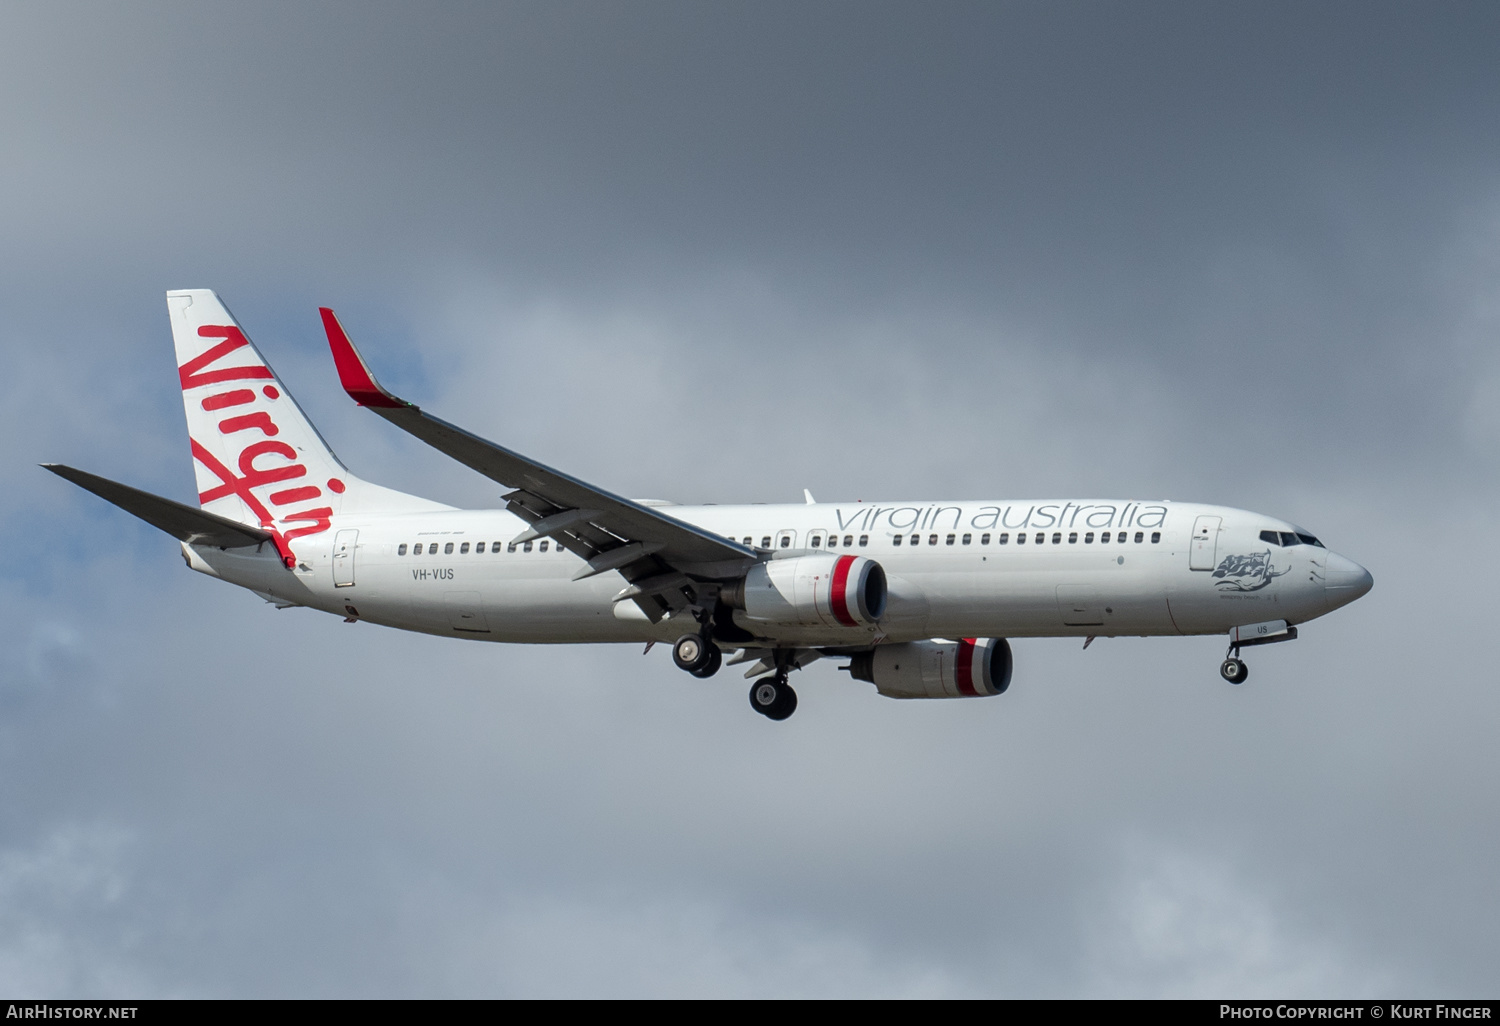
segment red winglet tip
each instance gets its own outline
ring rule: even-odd
[[[332,309],[320,306],[319,311],[322,317],[333,358],[342,385],[351,398],[363,406],[387,408],[402,408],[409,405],[389,393],[379,385],[339,322]]]

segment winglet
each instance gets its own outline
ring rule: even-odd
[[[319,307],[333,357],[342,385],[351,398],[361,406],[385,408],[408,408],[412,405],[392,395],[378,383],[330,308]]]

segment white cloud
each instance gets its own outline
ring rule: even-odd
[[[1138,841],[1131,845],[1100,908],[1091,913],[1089,988],[1096,996],[1172,998],[1305,998],[1402,992],[1402,975],[1368,965],[1368,956],[1343,951],[1332,942],[1309,935],[1306,917],[1234,868],[1228,859]]]
[[[159,993],[133,949],[140,926],[130,907],[134,838],[130,830],[100,822],[70,824],[54,828],[28,845],[0,848],[0,989],[11,994],[41,997],[128,996]]]

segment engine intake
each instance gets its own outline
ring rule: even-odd
[[[954,642],[939,640],[913,642],[882,646],[854,655],[848,668],[853,678],[875,684],[880,694],[895,698],[948,698],[993,696],[1003,693],[1010,684],[1013,668],[1011,649],[1005,639],[971,638]]]
[[[820,554],[768,561],[755,565],[744,578],[720,594],[731,607],[744,611],[748,618],[771,623],[849,628],[874,625],[884,613],[887,600],[886,576],[880,564],[863,556]]]

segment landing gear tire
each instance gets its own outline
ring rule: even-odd
[[[1243,683],[1248,677],[1248,666],[1238,658],[1229,658],[1224,661],[1220,669],[1221,676],[1230,683],[1237,685]]]
[[[772,678],[758,681],[752,685],[750,692],[750,705],[758,712],[770,719],[777,721],[784,720],[795,712],[797,705],[797,695],[784,678]]]
[[[700,678],[708,678],[714,676],[722,666],[724,656],[718,646],[710,643],[710,655],[708,663],[698,669],[689,671],[694,676]]]
[[[717,646],[700,634],[687,634],[679,638],[674,644],[673,655],[674,661],[679,668],[691,673],[696,673],[712,663],[714,654],[718,652]]]

